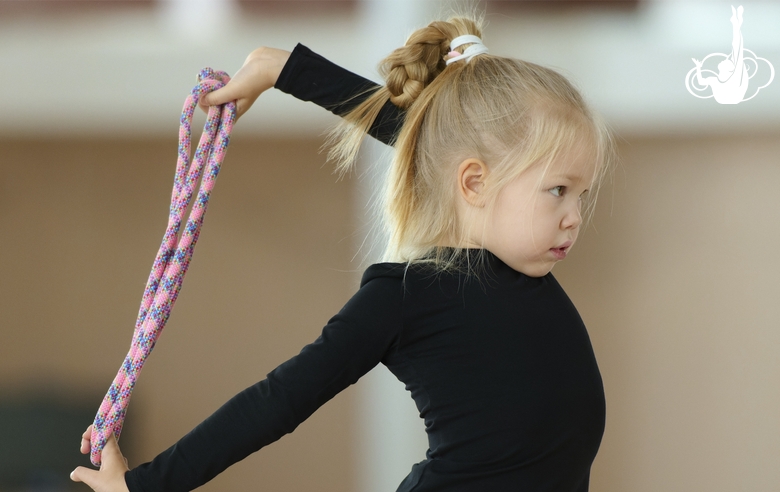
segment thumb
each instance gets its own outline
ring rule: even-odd
[[[127,461],[122,454],[118,444],[114,435],[112,433],[107,441],[101,456],[102,460],[101,470],[105,468],[108,469],[123,468],[125,472],[127,468]]]
[[[127,488],[124,476],[128,469],[127,462],[122,455],[113,435],[111,435],[102,451],[100,471],[84,467],[78,467],[71,473],[70,477],[73,481],[86,483],[89,487],[98,492],[113,492],[120,491],[127,492]]]
[[[200,98],[200,106],[215,106],[223,104],[236,99],[236,95],[233,92],[232,88],[227,85],[215,91],[207,93]]]
[[[217,90],[201,96],[198,102],[198,106],[203,112],[208,113],[211,106],[218,106],[227,102],[237,100],[233,88],[227,85]]]
[[[96,481],[99,471],[91,469],[85,467],[79,466],[73,471],[70,475],[71,480],[75,482],[82,482],[90,486],[94,491],[96,485]]]

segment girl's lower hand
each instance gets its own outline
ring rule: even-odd
[[[78,467],[69,475],[73,481],[85,483],[96,492],[129,492],[124,477],[125,473],[129,470],[126,458],[122,454],[114,436],[111,434],[102,452],[100,470],[95,470],[83,467]],[[90,450],[90,440],[93,426],[89,426],[82,436],[80,450],[82,454],[88,454]]]
[[[274,86],[280,74],[290,55],[290,52],[273,48],[261,47],[249,54],[243,65],[223,88],[207,94],[200,99],[199,104],[202,109],[207,112],[209,107],[223,104],[230,101],[236,101],[237,118],[247,111],[262,92]]]

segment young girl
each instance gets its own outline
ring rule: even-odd
[[[335,66],[299,44],[292,53],[265,48],[253,52],[228,86],[207,96],[205,105],[237,100],[239,114],[245,112],[262,91],[273,86],[345,116],[347,124],[336,131],[334,153],[342,170],[348,168],[365,133],[395,145],[396,151],[387,188],[386,220],[390,235],[385,263],[374,264],[364,272],[359,290],[325,326],[321,336],[258,383],[240,393],[173,446],[150,462],[129,471],[113,439],[104,449],[101,471],[77,468],[71,476],[99,491],[191,491],[234,463],[292,431],[316,409],[381,362],[405,383],[425,422],[429,440],[428,458],[413,467],[398,491],[588,491],[589,473],[604,430],[605,404],[602,383],[589,338],[578,313],[550,271],[572,248],[582,223],[583,202],[594,193],[611,157],[611,140],[570,83],[558,73],[531,63],[487,54],[477,22],[459,16],[421,28],[380,64],[388,85],[381,87]],[[89,452],[90,428],[82,439],[82,452]]]

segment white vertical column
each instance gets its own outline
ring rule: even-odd
[[[423,422],[412,399],[402,384],[382,364],[364,377],[357,386],[358,399],[357,476],[357,492],[394,492],[414,464],[424,459],[428,445]],[[395,48],[402,46],[410,32],[430,22],[428,10],[437,2],[414,0],[362,0],[360,21],[364,29],[358,48],[362,59],[374,66]],[[392,152],[385,146],[368,137],[357,170],[360,177],[355,207],[359,222],[367,226],[372,218],[369,200],[376,197],[383,184],[385,172],[389,167]],[[386,241],[384,236],[373,234],[360,249],[360,259],[369,251],[369,262],[378,262]]]
[[[234,0],[161,0],[158,4],[158,12],[165,26],[178,36],[189,42],[195,41],[206,43],[225,33],[231,26],[238,16],[238,7]]]

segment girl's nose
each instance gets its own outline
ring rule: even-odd
[[[578,199],[578,202],[572,206],[568,207],[566,213],[563,218],[561,222],[561,229],[574,229],[580,226],[582,222],[581,207]]]

